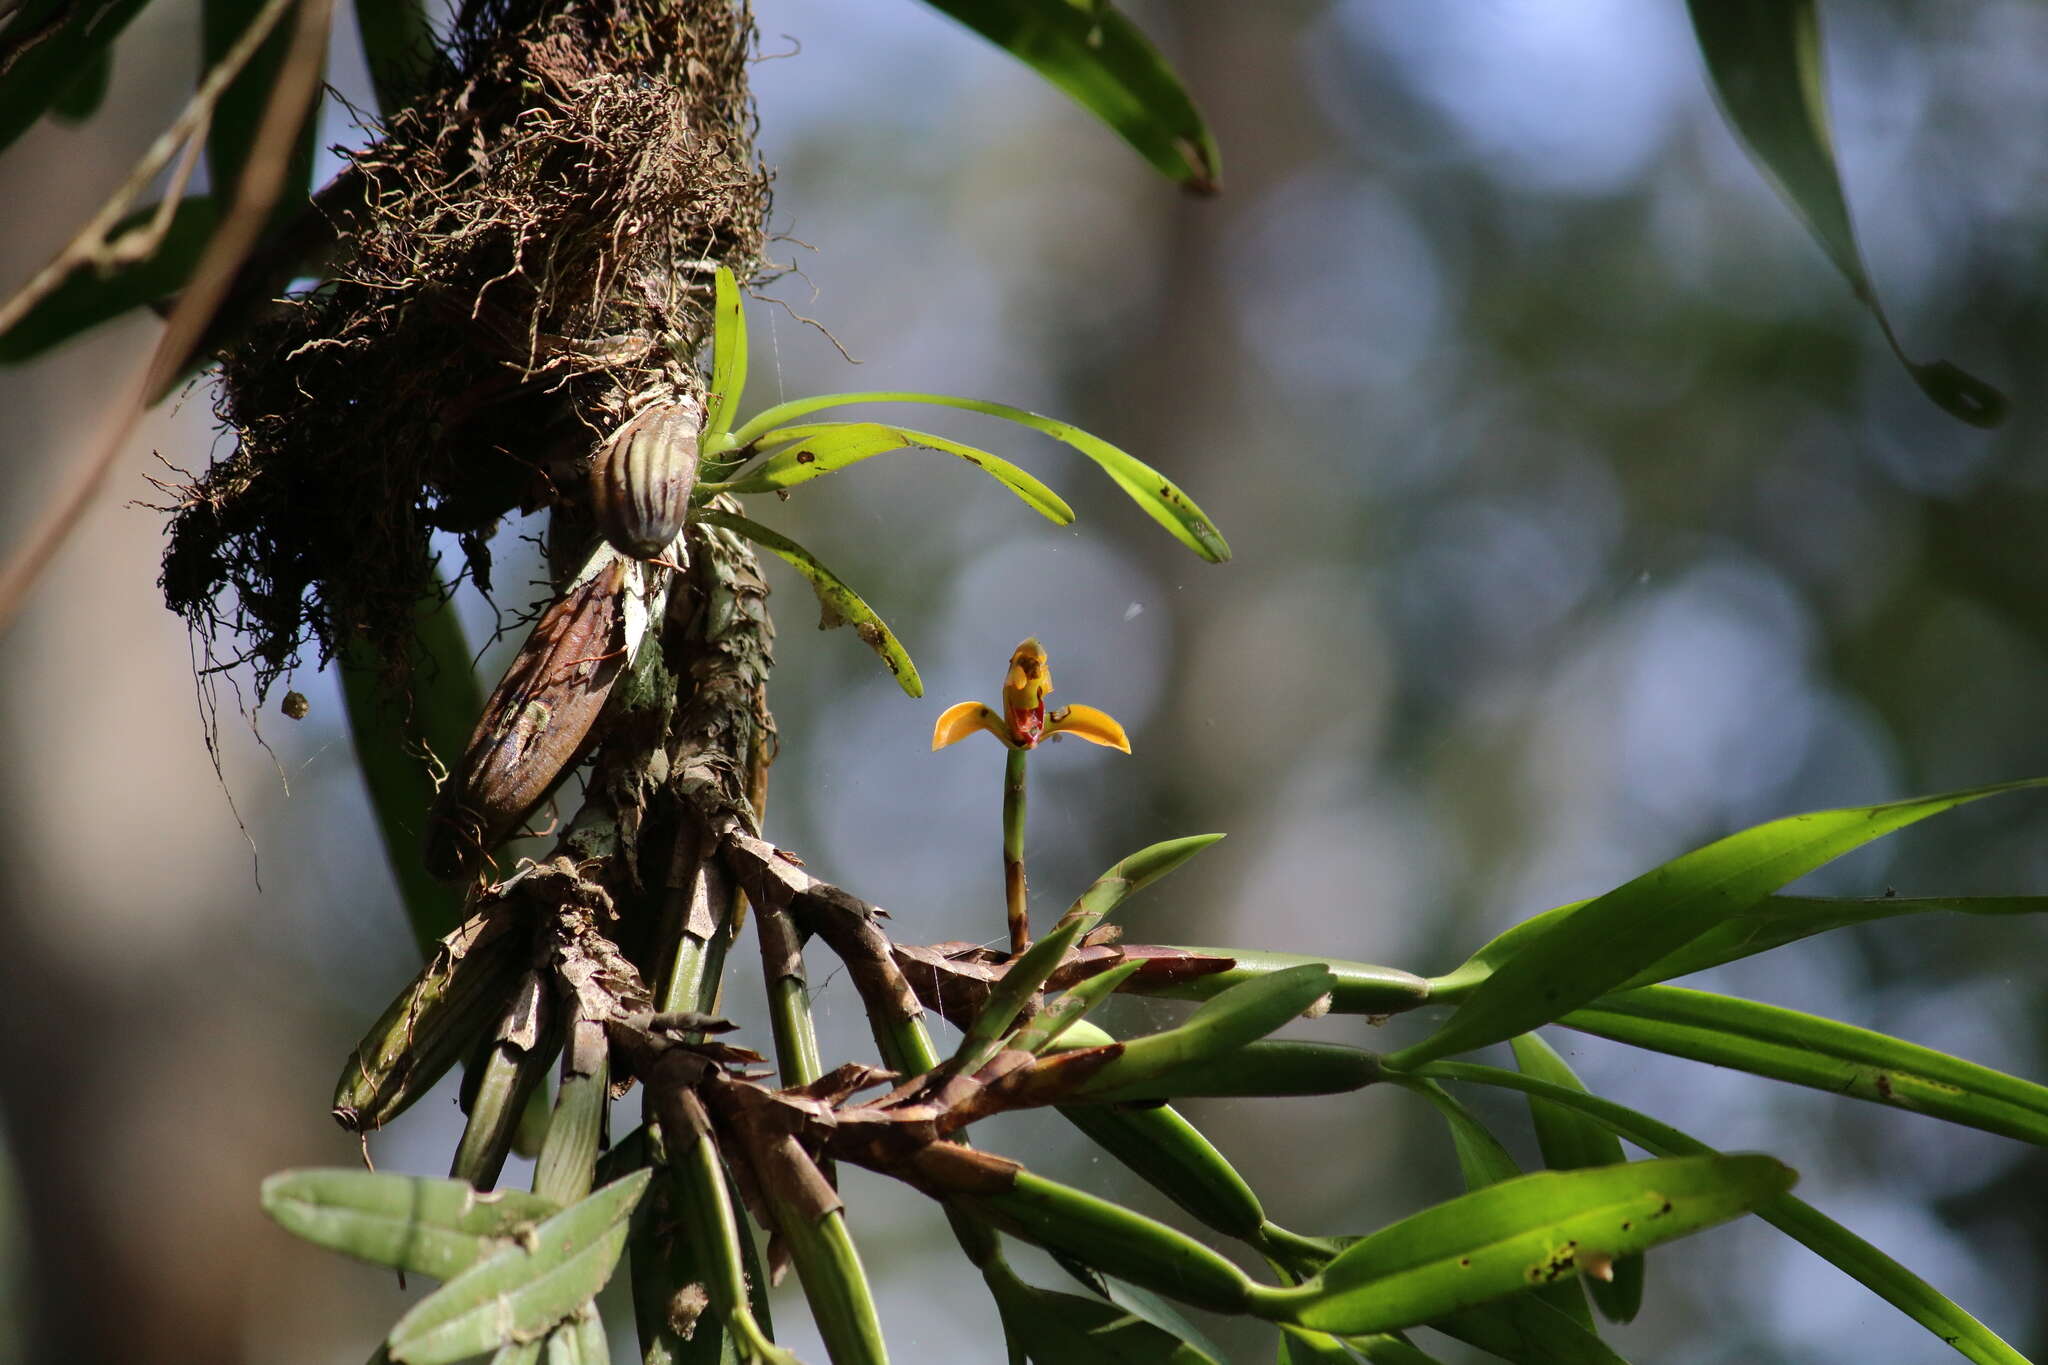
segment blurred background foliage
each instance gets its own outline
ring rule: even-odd
[[[2048,11],[2020,0],[1827,6],[1823,19],[1839,156],[1871,270],[1910,351],[1950,357],[2014,396],[2007,426],[1979,432],[1930,406],[1715,112],[1682,4],[1631,0],[1130,5],[1201,102],[1224,152],[1222,197],[1186,197],[1024,68],[922,6],[759,0],[761,151],[777,172],[773,255],[795,267],[754,306],[754,398],[897,385],[1004,399],[1074,420],[1162,467],[1220,520],[1236,560],[1200,565],[1066,451],[960,419],[930,424],[1021,459],[1069,497],[1082,521],[1054,529],[948,460],[900,456],[796,493],[776,523],[860,586],[918,658],[929,693],[911,703],[849,635],[813,632],[809,592],[771,565],[781,630],[771,836],[824,876],[892,909],[899,938],[994,940],[1002,930],[994,760],[970,747],[928,754],[930,721],[947,701],[991,696],[1017,639],[1045,639],[1060,691],[1126,723],[1132,759],[1058,746],[1033,767],[1032,889],[1049,912],[1126,849],[1197,829],[1233,837],[1129,912],[1133,938],[1295,949],[1441,972],[1516,918],[1604,890],[1693,845],[1778,814],[2048,772],[2037,700],[2048,641],[2048,463],[2035,384],[2048,343],[2037,261],[2048,238]],[[312,715],[234,720],[232,676],[202,678],[230,709],[211,753],[194,704],[188,640],[154,596],[161,517],[130,505],[157,464],[203,465],[214,440],[203,386],[155,412],[0,653],[5,953],[0,1104],[27,1214],[29,1349],[45,1360],[357,1361],[402,1300],[392,1277],[297,1244],[256,1212],[262,1174],[353,1157],[324,1112],[338,1060],[417,961],[352,761],[333,676],[297,675]],[[1590,1086],[1727,1148],[1768,1148],[1805,1172],[1800,1194],[1908,1263],[2025,1351],[2048,1351],[2042,1155],[1983,1134],[1556,1033]],[[1950,917],[1838,933],[1716,972],[1716,984],[2039,1076],[2048,1021],[2026,947],[2039,925]],[[1610,1340],[1639,1360],[1942,1360],[1941,1347],[1801,1248],[1745,1222],[1651,1256],[1649,1307]],[[1187,1106],[1288,1224],[1356,1232],[1458,1189],[1453,1152],[1424,1106],[1376,1090],[1324,1100]],[[52,253],[175,110],[196,66],[190,13],[155,4],[119,43],[107,106],[88,126],[39,125],[0,162],[0,279],[18,282]],[[848,1170],[850,1207],[901,1359],[997,1359],[994,1314],[932,1207]],[[100,416],[94,404],[146,357],[157,323],[132,316],[0,377],[8,444],[0,535],[16,541]],[[2038,797],[1973,806],[1833,865],[1808,888],[1839,894],[2018,892],[2048,888]],[[1173,1220],[1179,1216],[1046,1115],[993,1127],[1042,1169]],[[461,1125],[450,1092],[371,1142],[379,1166],[435,1172]],[[852,988],[814,963],[826,1054],[872,1053]],[[510,525],[500,540],[499,603],[517,607],[538,568]],[[1394,1047],[1427,1021],[1330,1021],[1322,1036]],[[328,75],[341,97],[369,103],[356,48],[338,41]],[[751,954],[739,954],[733,1011],[756,1029]],[[328,101],[322,142],[360,143],[342,102]],[[464,616],[481,641],[493,608],[469,593]]]

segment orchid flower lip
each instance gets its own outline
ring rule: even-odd
[[[975,702],[961,702],[945,710],[934,727],[933,750],[946,747],[980,728],[989,731],[1011,749],[1028,750],[1038,747],[1045,739],[1069,733],[1095,744],[1131,753],[1128,738],[1122,726],[1112,717],[1098,709],[1076,704],[1047,711],[1045,697],[1054,689],[1044,649],[1036,638],[1023,641],[1013,653],[1004,681],[1001,711]]]

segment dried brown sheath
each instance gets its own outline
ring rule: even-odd
[[[699,412],[694,404],[658,403],[636,414],[598,449],[590,474],[590,503],[594,522],[617,551],[644,560],[663,554],[683,528],[697,475]]]
[[[459,764],[443,786],[429,825],[425,864],[435,876],[456,881],[475,875],[489,851],[509,837],[586,752],[595,722],[626,662],[623,634],[623,594],[628,564],[615,558],[546,609],[487,704]]]

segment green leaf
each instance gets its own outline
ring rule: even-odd
[[[1282,1324],[1276,1365],[1352,1365],[1356,1358],[1338,1338]]]
[[[651,1173],[643,1169],[603,1188],[537,1226],[529,1238],[467,1269],[404,1314],[386,1340],[392,1358],[406,1365],[445,1365],[540,1336],[578,1311],[607,1283],[626,1241],[629,1215],[646,1190]]]
[[[1086,1095],[1090,1102],[1154,1101],[1196,1097],[1278,1097],[1340,1093],[1358,1089],[1384,1078],[1380,1057],[1375,1053],[1342,1045],[1294,1040],[1264,1039],[1223,1054],[1181,1065],[1149,1077]],[[1093,1036],[1102,1041],[1113,1041],[1086,1023],[1068,1029],[1067,1046],[1086,1046],[1080,1039]]]
[[[1945,361],[1917,365],[1905,355],[1870,281],[1855,236],[1837,168],[1826,105],[1817,17],[1813,0],[1687,0],[1696,36],[1722,110],[1755,160],[1874,315],[1889,345],[1928,397],[1956,417],[1978,427],[1995,427],[2004,420],[2009,402],[2001,392]]]
[[[1863,1028],[1767,1004],[1668,986],[1656,986],[1606,997],[1561,1019],[1566,1026],[1632,1045],[1928,1115],[2048,1147],[2048,1087]]]
[[[1618,1164],[1625,1159],[1619,1139],[1586,1116],[1530,1095],[1528,1102],[1540,1150],[1549,1169],[1565,1170]],[[1587,1274],[1583,1282],[1594,1302],[1608,1320],[1627,1324],[1640,1312],[1646,1260],[1639,1254],[1615,1259],[1608,1278]],[[1565,1060],[1539,1036],[1527,1033],[1511,1040],[1516,1062],[1523,1072],[1561,1086],[1583,1091],[1585,1087]]]
[[[731,269],[721,265],[716,271],[714,313],[713,373],[708,400],[706,422],[700,437],[700,445],[707,457],[718,453],[716,441],[732,428],[747,378],[748,364],[748,341],[743,298]]]
[[[461,757],[484,703],[454,606],[435,581],[416,599],[407,696],[402,699],[384,697],[374,653],[357,642],[343,648],[339,666],[353,747],[411,927],[423,954],[431,956],[435,944],[462,920],[463,894],[427,874],[423,856],[427,820],[438,790],[434,775]]]
[[[7,147],[65,96],[89,65],[103,55],[148,0],[116,0],[104,6],[73,3],[69,0],[25,0],[8,25],[8,37],[48,32],[33,45],[15,49],[15,58],[0,77],[0,151]]]
[[[936,435],[907,428],[867,422],[837,422],[790,426],[771,431],[761,439],[761,446],[781,446],[746,472],[745,477],[721,484],[700,485],[700,493],[753,494],[785,490],[842,469],[873,456],[902,449],[926,449],[953,454],[988,474],[1049,520],[1062,526],[1073,522],[1074,512],[1057,494],[1027,472],[986,451]]]
[[[387,120],[417,99],[434,58],[436,43],[422,0],[355,0],[355,9],[363,51],[381,115]]]
[[[1073,425],[1004,404],[983,400],[907,391],[880,391],[815,396],[781,403],[756,416],[732,436],[741,448],[790,420],[826,408],[872,403],[919,403],[976,412],[1014,422],[1059,439],[1098,464],[1138,505],[1190,549],[1210,563],[1229,560],[1229,547],[1206,514],[1174,484],[1142,461]]]
[[[1061,1268],[1096,1295],[1134,1314],[1209,1357],[1222,1361],[1226,1354],[1173,1302],[1149,1290],[1103,1273],[1064,1253],[1050,1252],[1050,1256]]]
[[[1587,1327],[1536,1294],[1521,1294],[1466,1308],[1431,1321],[1429,1327],[1518,1365],[1627,1365],[1626,1361]]]
[[[1743,1155],[1642,1162],[1575,1172],[1543,1172],[1500,1182],[1404,1219],[1349,1246],[1317,1277],[1293,1289],[1257,1291],[1253,1310],[1310,1328],[1347,1335],[1386,1331],[1426,1322],[1467,1307],[1577,1273],[1587,1252],[1617,1257],[1727,1221],[1790,1187],[1795,1173],[1767,1155]]]
[[[1141,969],[1142,963],[1128,962],[1076,984],[1044,1007],[1041,1013],[1016,1031],[1008,1045],[1043,1055],[1072,1025],[1082,1020],[1099,1004],[1126,982]]]
[[[1081,1096],[1122,1089],[1190,1065],[1204,1063],[1261,1038],[1299,1016],[1330,990],[1335,978],[1319,964],[1309,963],[1238,985],[1209,1000],[1177,1028],[1125,1041],[1120,1055],[1097,1071],[1076,1093]]]
[[[2028,779],[1891,803],[1794,815],[1743,831],[1678,858],[1598,898],[1565,912],[1549,912],[1541,929],[1524,933],[1503,951],[1495,940],[1496,964],[1453,1014],[1432,1036],[1386,1059],[1397,1070],[1503,1040],[1550,1021],[1606,992],[1727,919],[1745,913],[1777,889],[1846,852],[1924,818],[1988,796],[2041,786],[2047,779]]]
[[[1010,1274],[998,1272],[985,1274],[1007,1334],[1024,1348],[1035,1365],[1189,1365],[1214,1364],[1211,1357],[1126,1308],[1103,1300],[1045,1290],[1028,1284]]]
[[[1003,1230],[1145,1288],[1214,1312],[1241,1313],[1254,1293],[1254,1285],[1236,1266],[1203,1244],[1162,1223],[1085,1192],[1018,1169],[1008,1190],[949,1192],[948,1201]]]
[[[1059,1112],[1091,1140],[1207,1226],[1244,1241],[1257,1238],[1266,1218],[1258,1196],[1229,1162],[1197,1128],[1170,1106],[1061,1105]]]
[[[485,1258],[513,1246],[518,1235],[559,1211],[556,1203],[519,1191],[479,1192],[464,1181],[345,1169],[309,1169],[281,1172],[263,1181],[260,1198],[264,1211],[288,1231],[324,1247],[372,1263],[448,1280]]]
[[[1624,983],[1624,988],[1648,985],[1747,957],[1829,930],[1901,916],[1942,912],[1994,916],[2048,913],[2048,897],[2033,896],[1908,898],[1895,896],[1847,899],[1773,896],[1743,914],[1729,918]]]
[[[967,1029],[949,1068],[958,1071],[973,1071],[995,1053],[1001,1039],[1075,943],[1091,927],[1086,919],[1068,916],[1011,963],[991,988],[988,998]]]
[[[210,188],[227,203],[239,187],[249,157],[257,139],[292,40],[291,25],[280,23],[263,41],[233,81],[220,94],[206,127],[206,149]],[[268,0],[202,0],[203,71],[214,68],[260,16]],[[319,96],[317,92],[304,115],[272,216],[273,225],[291,219],[307,204],[317,144]]]
[[[1235,964],[1227,970],[1158,985],[1139,983],[1133,990],[1149,996],[1185,999],[1207,999],[1237,984],[1305,963],[1321,963],[1337,980],[1332,992],[1332,1014],[1386,1014],[1414,1008],[1434,1000],[1430,981],[1406,971],[1376,965],[1295,954],[1229,947],[1165,946],[1195,955],[1230,958]]]
[[[103,274],[87,266],[76,269],[0,337],[0,364],[19,364],[103,322],[171,296],[184,286],[209,240],[219,218],[216,203],[210,196],[189,196],[179,201],[153,254]],[[154,204],[123,219],[110,234],[110,241],[147,224],[159,211]]]
[[[742,535],[776,554],[806,576],[818,597],[822,608],[821,629],[852,623],[858,636],[881,658],[905,693],[914,698],[923,696],[923,684],[911,659],[891,630],[864,600],[804,548],[773,531],[736,514],[706,508],[695,514],[704,522]]]
[[[1966,1357],[1983,1365],[2029,1365],[2028,1359],[1907,1268],[1795,1196],[1781,1194],[1756,1206],[1755,1214],[1850,1275]],[[1604,1099],[1499,1068],[1456,1062],[1437,1062],[1417,1073],[1428,1078],[1487,1084],[1520,1091],[1591,1116],[1627,1140],[1661,1157],[1714,1155],[1714,1149],[1646,1115]]]
[[[112,53],[110,47],[104,47],[86,60],[76,78],[63,88],[51,106],[51,114],[64,122],[75,124],[88,120],[100,107],[110,83],[112,71]]]
[[[1348,1344],[1374,1365],[1441,1365],[1437,1360],[1397,1335],[1384,1334],[1350,1338]]]
[[[1473,1191],[1520,1176],[1523,1171],[1504,1145],[1470,1110],[1433,1083],[1424,1082],[1418,1087],[1445,1118],[1451,1132],[1466,1190]],[[1594,1331],[1591,1315],[1576,1278],[1562,1279],[1535,1289],[1534,1294],[1589,1335]],[[1615,1161],[1620,1161],[1618,1145]]]
[[[934,6],[1018,58],[1112,128],[1160,172],[1198,192],[1214,193],[1220,189],[1220,154],[1195,105],[1175,73],[1131,22],[1104,0],[1078,4],[1071,0],[928,0]]]

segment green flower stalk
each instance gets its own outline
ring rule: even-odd
[[[1076,704],[1047,712],[1044,699],[1053,689],[1046,653],[1037,638],[1028,638],[1015,649],[1004,681],[1002,713],[977,702],[961,702],[946,709],[935,725],[932,747],[935,752],[981,729],[995,735],[1008,749],[1004,786],[1003,821],[1003,865],[1011,956],[1021,955],[1030,944],[1023,845],[1026,814],[1026,762],[1029,751],[1047,737],[1069,732],[1090,742],[1130,753],[1128,738],[1120,724],[1102,710]]]

